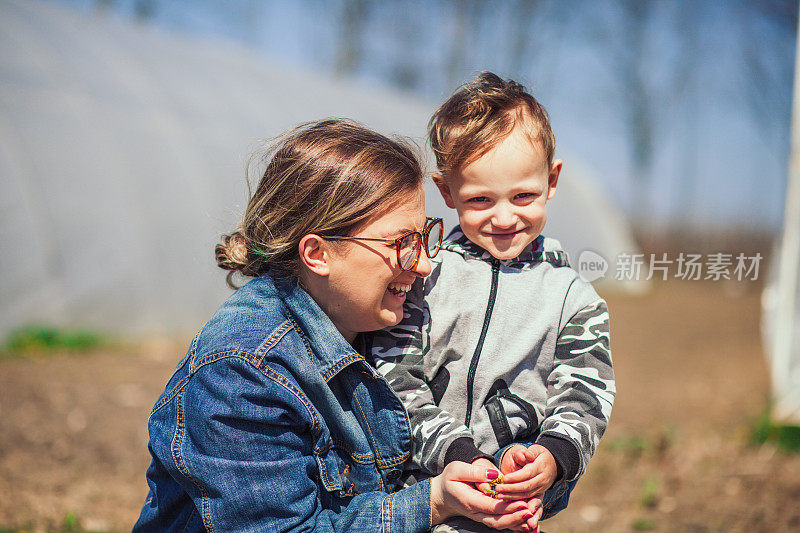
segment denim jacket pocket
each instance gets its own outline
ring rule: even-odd
[[[315,450],[315,458],[319,469],[320,479],[325,489],[339,497],[348,497],[359,493],[354,478],[354,465],[352,461],[348,461],[335,447],[329,445],[317,453]]]

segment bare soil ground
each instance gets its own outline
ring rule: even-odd
[[[612,347],[619,391],[609,429],[583,480],[579,483],[568,509],[544,524],[546,531],[800,531],[800,455],[785,454],[768,445],[753,447],[748,441],[753,422],[766,407],[769,381],[759,333],[759,292],[755,289],[733,296],[722,284],[675,282],[656,285],[652,293],[642,296],[607,295],[612,313]],[[146,421],[149,409],[185,348],[180,345],[153,341],[136,349],[75,355],[58,354],[0,360],[0,530],[63,531],[66,517],[76,516],[77,527],[95,531],[128,531],[136,518],[147,490],[144,475],[148,463]]]

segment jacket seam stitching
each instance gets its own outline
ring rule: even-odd
[[[364,360],[364,357],[359,354],[355,353],[350,355],[339,361],[327,371],[323,374],[323,378],[327,381],[333,377],[344,367],[357,360]]]
[[[213,361],[205,362],[202,366],[216,362],[222,359],[233,357],[237,357],[247,362],[266,377],[290,392],[303,404],[313,421],[312,433],[318,433],[320,422],[313,409],[311,404],[302,392],[298,389],[284,376],[269,367],[263,368],[256,367],[248,358],[241,357],[239,351],[231,351],[229,352],[221,352],[216,355],[227,354],[222,357],[216,357]]]
[[[260,368],[254,365],[252,360],[247,357],[242,357],[242,354],[247,355],[253,355],[246,352],[235,350],[220,352],[213,354],[217,356],[213,360],[205,361],[197,367],[196,371],[205,366],[230,357],[236,357],[250,364],[267,378],[280,385],[290,392],[303,404],[313,421],[312,433],[316,434],[319,430],[320,425],[320,421],[314,411],[311,404],[302,392],[298,389],[284,376],[269,367],[264,368]]]
[[[197,344],[199,340],[199,337],[202,332],[202,329],[193,339],[190,349],[189,372],[190,376],[194,371],[196,362],[197,348]]]
[[[190,473],[186,465],[180,452],[182,448],[183,439],[185,432],[185,421],[183,407],[183,396],[181,393],[177,400],[177,423],[180,430],[177,432],[173,441],[172,455],[179,473],[180,472],[197,487],[200,492],[203,510],[202,519],[204,525],[213,533],[214,529],[210,515],[210,504],[205,490],[200,484]],[[177,448],[175,445],[175,439],[177,439]]]
[[[384,521],[384,531],[388,526],[388,530],[390,533],[393,531],[392,508],[393,500],[395,493],[392,493],[387,496],[385,500],[386,504],[386,517]]]
[[[261,344],[254,352],[253,355],[256,359],[256,364],[260,366],[270,349],[274,347],[283,337],[286,333],[292,329],[292,325],[291,321],[287,320],[275,329]]]
[[[293,315],[287,306],[284,303],[284,308],[287,314],[287,319],[293,324],[294,328],[304,345],[306,349],[308,355],[313,361],[313,351],[305,336],[302,331],[299,327],[294,319]]]
[[[192,342],[190,348],[190,352],[191,356],[195,356],[196,355],[196,351],[197,345],[199,339],[200,333],[198,333],[193,337]]]
[[[331,490],[343,490],[343,484],[340,482],[336,482],[328,475],[327,466],[324,459],[320,456],[317,456],[319,460],[318,463],[318,468],[322,477],[324,478],[323,483],[327,489],[329,485]]]
[[[360,464],[371,464],[375,462],[375,458],[374,454],[361,454],[354,452],[346,445],[340,441],[332,439],[329,439],[323,447],[314,446],[313,451],[317,454],[321,454],[328,453],[333,448],[337,448],[343,450],[348,453],[351,459]]]
[[[326,372],[321,374],[327,382],[340,368],[340,367],[350,363],[352,358],[365,360],[359,353],[354,353],[340,361]],[[284,308],[287,313],[287,320],[291,322],[305,346],[309,356],[313,361],[313,351],[305,336],[297,324],[290,310],[284,304]]]
[[[315,446],[313,450],[315,453],[320,454],[326,453],[332,448],[338,448],[347,452],[354,461],[360,464],[370,464],[374,463],[384,467],[391,467],[405,462],[409,454],[405,453],[393,459],[383,459],[379,458],[374,455],[357,454],[356,452],[353,452],[339,441],[331,440],[321,447]]]
[[[356,395],[353,398],[358,407],[361,412],[364,423],[369,432],[371,441],[374,448],[375,457],[375,461],[379,466],[390,467],[405,462],[407,455],[407,453],[392,459],[385,459],[380,455],[376,441],[369,422],[366,417],[365,412]]]
[[[197,362],[196,366],[193,370],[193,374],[202,367],[208,364],[227,357],[234,356],[238,356],[251,364],[254,364],[253,358],[256,357],[250,352],[239,349],[234,349],[217,352],[213,352],[200,358]]]
[[[186,376],[179,382],[178,382],[169,394],[156,403],[150,413],[151,416],[162,407],[172,399],[175,395],[179,393],[188,381],[191,376]]]
[[[258,368],[259,371],[274,382],[282,386],[294,395],[304,406],[311,417],[313,422],[312,433],[316,434],[318,432],[321,423],[313,409],[311,404],[303,393],[298,389],[284,376],[270,368],[266,367],[267,368]]]
[[[353,451],[346,445],[340,441],[334,440],[332,439],[329,444],[328,449],[333,448],[338,448],[343,450],[347,452],[352,460],[360,464],[373,464],[376,460],[375,454],[361,454]]]
[[[377,444],[369,422],[367,418],[361,403],[356,395],[353,395],[353,398],[360,411],[362,415],[362,418],[367,429],[368,430],[376,458],[376,462],[380,464],[386,464],[382,457],[379,453]]]
[[[251,359],[254,354],[241,350],[226,350],[228,351],[215,352],[203,357],[200,360],[193,362],[197,364],[191,366],[190,374],[184,377],[167,396],[163,398],[155,405],[151,411],[151,415],[174,397],[190,378],[195,373],[201,368],[206,365],[225,358],[233,356],[237,356],[251,364],[255,364]]]

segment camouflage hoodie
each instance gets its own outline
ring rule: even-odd
[[[402,323],[375,334],[371,348],[377,366],[409,411],[413,440],[410,468],[437,475],[451,460],[471,461],[486,454],[500,455],[511,443],[539,443],[552,452],[559,467],[560,479],[569,481],[582,475],[607,425],[616,391],[609,345],[609,317],[605,301],[569,267],[567,256],[556,240],[540,236],[514,260],[499,260],[467,239],[457,226],[444,242],[438,255],[432,260],[433,271],[425,280],[419,278],[407,295]]]

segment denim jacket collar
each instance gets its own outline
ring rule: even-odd
[[[344,338],[327,315],[310,295],[294,280],[273,278],[273,282],[280,297],[305,338],[306,347],[315,364],[327,382],[343,368],[355,361],[365,359]]]

